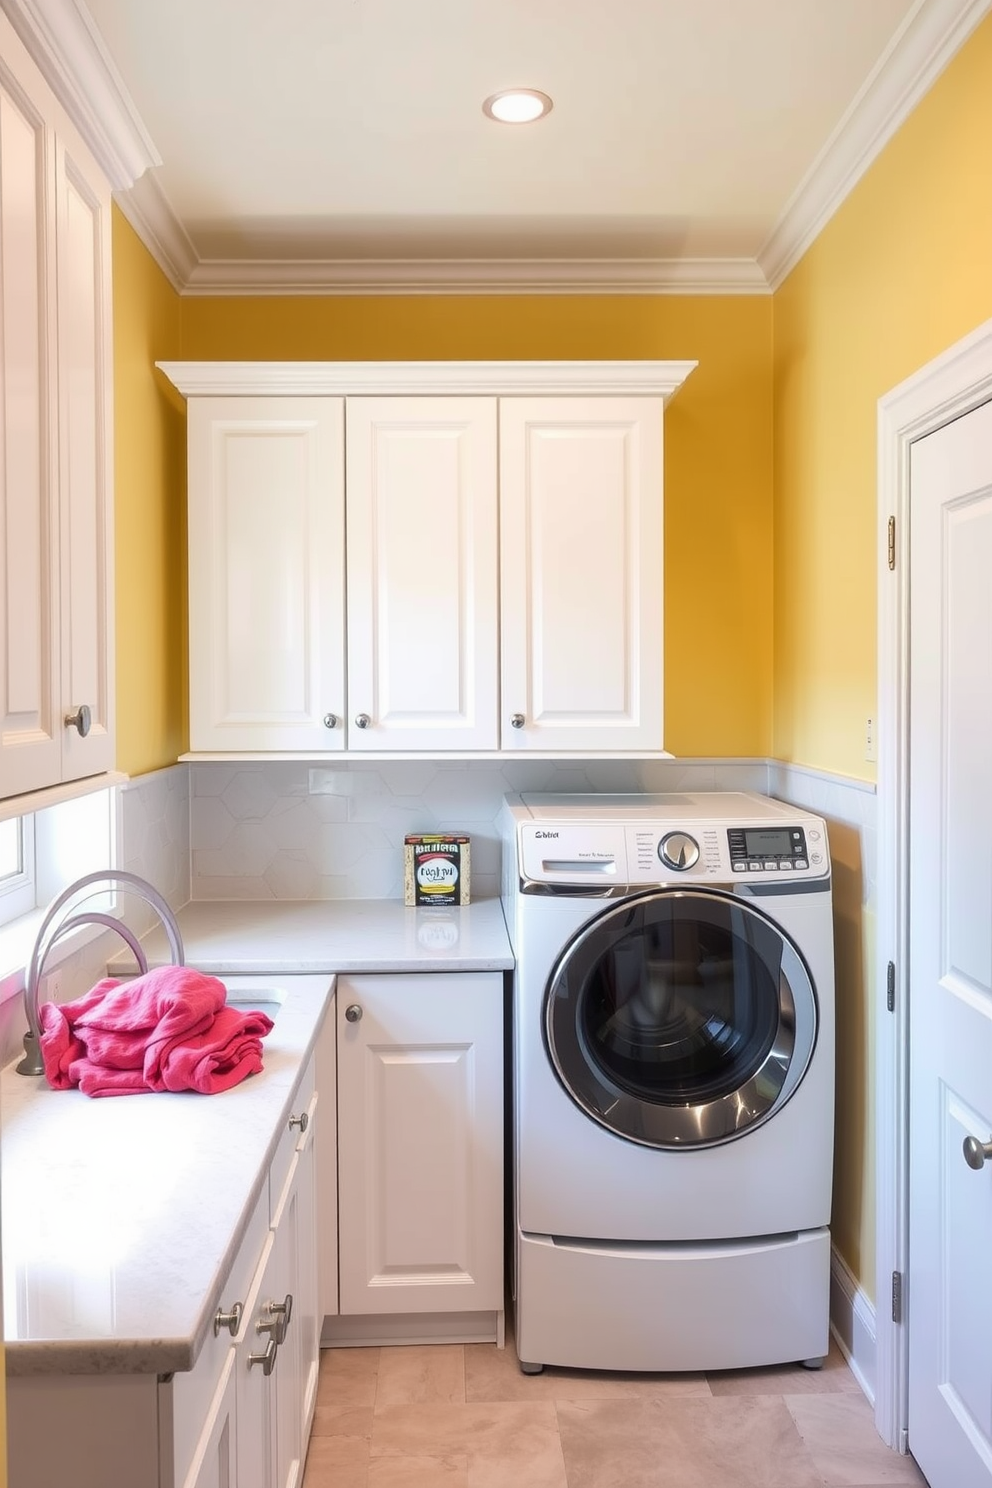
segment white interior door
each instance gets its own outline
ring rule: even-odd
[[[975,1170],[965,1159],[964,1144],[992,1139],[992,407],[990,402],[913,444],[911,457],[910,786],[910,1023],[909,1446],[933,1488],[987,1488],[992,1482],[992,1291],[986,1282],[992,1245],[992,1160]]]

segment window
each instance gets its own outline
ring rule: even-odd
[[[0,1002],[17,991],[44,909],[68,884],[93,871],[116,864],[116,790],[102,789],[19,818],[0,819]],[[87,907],[114,910],[114,896],[112,891]]]
[[[0,926],[33,910],[36,905],[34,850],[34,817],[29,817],[0,820]]]

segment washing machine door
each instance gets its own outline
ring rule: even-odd
[[[567,946],[554,969],[545,997],[545,1037],[550,1058],[565,1090],[589,1117],[622,1137],[653,1147],[675,1149],[709,1147],[742,1137],[773,1117],[799,1084],[812,1056],[817,1032],[817,998],[809,972],[795,944],[751,901],[721,891],[657,890],[623,900],[586,925]]]

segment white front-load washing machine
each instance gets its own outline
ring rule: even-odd
[[[834,1096],[834,974],[830,865],[826,826],[821,818],[754,793],[689,793],[652,795],[508,796],[502,810],[504,908],[515,958],[513,1028],[516,1344],[525,1372],[549,1364],[612,1370],[715,1370],[791,1361],[816,1363],[827,1353]]]

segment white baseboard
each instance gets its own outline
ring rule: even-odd
[[[875,1309],[838,1251],[832,1247],[831,1257],[830,1315],[831,1329],[854,1375],[869,1401],[874,1406],[876,1375],[876,1348]]]

